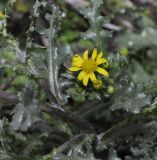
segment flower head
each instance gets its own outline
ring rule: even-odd
[[[109,73],[104,69],[98,66],[100,65],[107,62],[107,59],[103,58],[103,54],[102,52],[98,54],[97,51],[96,47],[93,51],[92,55],[89,59],[88,52],[88,50],[87,50],[83,53],[83,57],[82,57],[79,55],[75,55],[72,59],[72,65],[69,69],[70,71],[75,72],[80,71],[79,76],[78,74],[78,79],[79,81],[83,81],[83,85],[86,86],[88,85],[89,78],[93,83],[95,83],[97,79],[95,75],[95,72],[97,72],[103,75],[104,76],[109,76]]]

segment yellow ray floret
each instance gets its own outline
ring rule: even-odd
[[[98,66],[100,65],[107,62],[107,59],[103,58],[103,54],[102,52],[98,54],[96,47],[93,51],[92,55],[89,59],[88,52],[88,50],[87,50],[84,52],[82,57],[79,55],[75,55],[72,59],[72,66],[68,69],[73,72],[80,71],[80,73],[78,75],[78,79],[79,81],[83,81],[83,85],[86,86],[88,85],[89,78],[92,82],[95,82],[97,79],[95,75],[95,72],[97,72],[103,75],[104,76],[109,76],[109,73],[104,69]]]

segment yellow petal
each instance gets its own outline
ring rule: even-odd
[[[78,80],[81,81],[82,81],[83,77],[84,77],[85,73],[84,71],[81,71],[78,76]]]
[[[103,54],[103,52],[102,52],[98,54],[97,59],[98,60],[102,58]]]
[[[97,67],[96,71],[105,76],[109,76],[109,74],[105,69],[98,67]]]
[[[99,59],[97,59],[96,62],[97,65],[99,65],[103,63],[107,62],[107,59],[103,58]]]
[[[81,56],[76,54],[76,55],[73,56],[72,61],[78,61],[76,60],[84,61],[82,57]]]
[[[81,67],[84,61],[82,57],[78,55],[75,55],[72,59],[72,66]]]
[[[97,49],[95,47],[92,54],[92,58],[94,61],[97,56]]]
[[[83,54],[83,59],[86,60],[88,59],[88,50],[86,50]]]
[[[69,71],[78,71],[82,69],[78,67],[77,67],[71,67],[70,66]]]
[[[91,81],[94,81],[92,82],[96,81],[96,77],[94,73],[94,72],[90,74],[90,77]]]
[[[89,74],[84,74],[83,79],[83,85],[86,86],[88,85],[89,78]]]
[[[82,65],[83,63],[79,61],[75,61],[77,62],[72,62],[72,66],[76,67],[80,67],[78,68],[82,67]]]

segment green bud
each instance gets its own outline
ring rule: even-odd
[[[129,52],[127,48],[123,48],[120,50],[120,54],[123,56],[128,56],[128,52]]]
[[[108,87],[107,91],[109,94],[113,94],[115,91],[114,87],[111,85],[109,86]]]
[[[4,14],[2,14],[4,13],[0,11],[0,20],[1,20],[5,19],[6,15]]]

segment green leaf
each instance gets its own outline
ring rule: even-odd
[[[21,97],[21,99],[22,101],[18,103],[16,107],[13,109],[12,113],[13,115],[11,123],[11,127],[15,130],[26,131],[34,124],[35,124],[41,120],[40,117],[39,103],[38,102],[34,97],[32,90],[31,85],[30,86],[28,85],[24,92],[23,97]]]
[[[57,100],[59,104],[65,104],[66,102],[66,96],[63,95],[61,91],[61,82],[59,78],[59,72],[61,65],[65,60],[65,56],[67,56],[67,52],[64,52],[69,48],[66,48],[66,50],[59,50],[58,45],[56,41],[57,34],[59,29],[60,29],[60,22],[62,14],[58,8],[59,7],[53,6],[52,7],[52,15],[47,15],[46,17],[50,22],[49,39],[48,56],[48,66],[49,82],[51,91]]]
[[[117,110],[121,109],[135,114],[140,113],[143,108],[151,104],[152,98],[152,96],[151,95],[147,95],[143,92],[142,91],[140,87],[134,88],[133,89],[131,85],[129,89],[128,87],[128,91],[123,91],[125,90],[120,91],[121,93],[122,94],[118,94],[111,98],[113,98],[113,103],[110,107],[111,110]]]
[[[100,51],[104,51],[105,53],[107,46],[106,48],[107,42],[107,38],[111,36],[110,32],[103,30],[102,31],[102,27],[104,23],[104,21],[109,21],[102,16],[101,17],[100,11],[101,11],[100,7],[102,6],[103,2],[102,0],[96,0],[98,1],[92,0],[91,0],[92,6],[90,7],[81,9],[80,12],[84,17],[88,19],[90,26],[90,27],[87,31],[84,36],[83,36],[85,40],[89,40],[93,43],[94,47],[98,48]]]
[[[16,160],[7,153],[4,152],[6,151],[0,151],[0,160]]]

